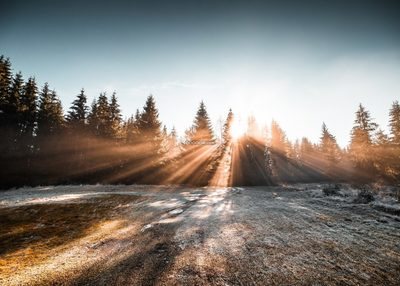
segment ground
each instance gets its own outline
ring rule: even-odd
[[[0,193],[0,285],[247,285],[400,285],[400,219],[396,203],[392,200],[361,203],[355,199],[357,191],[345,185],[339,191],[323,192],[324,186],[312,184],[269,187],[217,188],[193,188],[166,186],[68,186],[25,188]]]

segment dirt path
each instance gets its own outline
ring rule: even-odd
[[[398,285],[400,281],[400,218],[381,212],[368,205],[353,204],[350,200],[323,196],[320,186],[302,186],[238,188],[197,188],[134,186],[66,186],[15,190],[0,194],[0,219],[7,222],[0,231],[0,263],[0,285],[7,285],[179,285]]]

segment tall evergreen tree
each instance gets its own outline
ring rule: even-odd
[[[20,102],[23,92],[23,87],[24,83],[23,79],[22,74],[20,71],[19,73],[17,73],[13,79],[10,90],[7,96],[6,97],[6,106],[5,110],[3,110],[7,115],[12,117],[11,122],[17,122],[17,117],[20,107]]]
[[[351,133],[350,152],[353,161],[357,166],[365,168],[371,168],[373,164],[372,148],[372,133],[377,129],[377,124],[373,122],[368,111],[360,104],[357,112],[356,113],[356,118],[354,122],[354,126]]]
[[[157,110],[154,98],[151,94],[147,99],[142,113],[140,114],[140,118],[138,124],[138,128],[140,136],[140,141],[144,143],[149,144],[148,146],[152,149],[154,154],[158,154],[162,153],[162,142],[161,123],[158,117],[159,117],[158,108]]]
[[[58,133],[62,128],[64,123],[64,119],[62,107],[61,103],[57,96],[55,91],[50,91],[49,87],[46,82],[40,94],[38,117],[38,128],[37,133],[38,137],[42,137],[50,135],[54,135]]]
[[[117,100],[116,93],[114,92],[111,97],[110,104],[109,103],[110,113],[110,119],[111,137],[116,138],[120,137],[121,135],[121,127],[122,117],[120,107]]]
[[[393,102],[393,103],[389,113],[389,118],[390,136],[391,142],[396,145],[400,145],[400,106],[398,101]]]
[[[28,150],[32,150],[33,146],[33,139],[37,116],[37,96],[38,90],[35,79],[32,77],[30,77],[24,86],[22,96],[20,102],[20,126],[21,138],[24,145]]]
[[[73,101],[66,119],[68,123],[69,127],[82,131],[83,131],[87,123],[88,109],[87,102],[87,98],[84,92],[84,89],[82,88],[79,94],[74,101]]]
[[[0,116],[4,113],[3,109],[7,103],[7,100],[11,85],[12,80],[12,76],[11,65],[9,58],[5,59],[4,56],[0,56]]]
[[[229,111],[223,127],[222,143],[226,146],[232,141],[232,131],[231,129],[234,118],[233,112],[230,108]]]
[[[111,122],[111,117],[109,105],[107,97],[105,93],[101,93],[98,98],[95,110],[96,112],[95,117],[97,121],[96,132],[97,130],[97,135],[104,138],[110,138],[112,133]]]
[[[205,105],[203,101],[201,101],[200,105],[196,114],[196,116],[193,124],[192,127],[188,133],[189,141],[203,144],[206,143],[214,143],[215,141],[211,123]]]
[[[337,144],[336,139],[329,131],[325,123],[323,123],[322,128],[322,134],[320,138],[320,149],[325,158],[332,164],[337,163],[339,159],[339,148]]]

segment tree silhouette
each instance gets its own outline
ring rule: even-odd
[[[372,155],[372,133],[377,129],[377,124],[373,122],[368,111],[360,104],[358,109],[356,113],[356,118],[354,122],[354,126],[351,133],[350,152],[351,157],[354,162],[357,166],[362,168],[371,169],[373,164]]]
[[[55,91],[50,91],[48,84],[46,82],[39,96],[39,106],[37,124],[38,122],[37,135],[40,138],[51,135],[54,135],[61,131],[64,124],[64,118],[61,103],[57,96]]]
[[[140,136],[140,142],[148,144],[150,151],[151,149],[152,156],[161,156],[163,152],[163,147],[162,145],[163,139],[161,131],[161,123],[159,119],[159,115],[158,110],[155,103],[154,97],[151,95],[148,96],[144,107],[139,119],[138,124],[138,128]]]
[[[214,134],[213,134],[211,122],[208,115],[205,105],[203,101],[201,101],[193,124],[187,135],[188,135],[189,141],[196,144],[207,144],[211,143],[211,144],[215,143]]]
[[[36,125],[37,115],[37,96],[38,90],[35,79],[31,76],[26,83],[25,83],[20,101],[20,131],[21,141],[23,148],[27,151],[32,151],[34,143],[34,130]]]
[[[322,126],[322,134],[320,138],[320,149],[325,158],[327,159],[330,164],[334,164],[338,162],[339,160],[339,148],[337,144],[336,139],[329,131],[325,123],[323,123]]]
[[[120,138],[121,136],[121,129],[122,117],[120,107],[117,100],[116,93],[117,92],[114,92],[111,97],[109,105],[110,113],[110,134],[112,138]]]
[[[82,131],[84,130],[87,123],[88,109],[87,102],[87,98],[84,92],[84,89],[82,88],[79,94],[75,100],[73,101],[66,119],[67,119],[68,125],[72,128],[77,130]]]

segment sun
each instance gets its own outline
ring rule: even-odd
[[[231,135],[234,140],[238,140],[241,137],[246,133],[246,127],[240,119],[234,119],[231,126]]]

